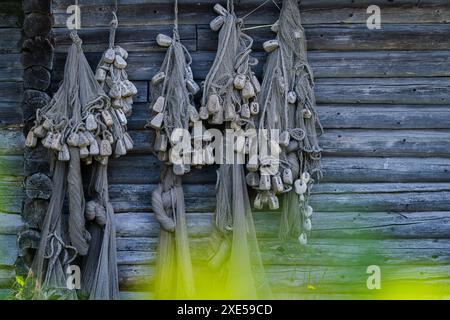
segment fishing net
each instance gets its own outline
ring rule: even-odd
[[[90,200],[86,206],[86,218],[89,222],[88,227],[92,237],[89,251],[83,262],[82,294],[90,299],[103,300],[120,299],[119,290],[116,251],[116,232],[114,211],[109,199],[108,182],[108,154],[117,158],[124,155],[133,148],[133,142],[127,131],[127,115],[131,114],[133,101],[133,97],[137,92],[136,88],[128,79],[126,70],[128,54],[126,50],[115,44],[115,33],[118,26],[117,15],[113,12],[114,17],[110,25],[110,35],[109,48],[105,51],[95,74],[96,79],[112,101],[111,106],[105,106],[101,109],[96,109],[84,116],[92,121],[86,121],[89,130],[95,132],[101,147],[92,168],[89,189]],[[108,146],[104,140],[100,141],[100,137],[104,139],[111,139],[108,143],[112,142],[110,150],[103,150],[103,145]],[[109,114],[111,118],[102,116],[105,112]]]
[[[157,299],[184,299],[193,298],[196,294],[195,289],[191,258],[189,248],[184,198],[184,193],[182,187],[182,177],[175,175],[169,166],[165,166],[161,175],[162,182],[152,194],[152,201],[153,209],[161,227],[158,249],[157,269],[155,277],[155,294]]]
[[[96,139],[85,128],[84,115],[87,110],[98,108],[109,105],[109,100],[95,79],[81,48],[82,42],[76,32],[72,32],[71,37],[73,41],[68,53],[63,81],[58,91],[48,105],[37,111],[35,126],[29,132],[26,143],[28,147],[35,147],[39,139],[42,139],[42,144],[51,151],[54,156],[53,175],[53,191],[42,229],[40,244],[32,265],[32,272],[36,281],[36,289],[35,298],[45,298],[48,292],[54,291],[56,295],[76,298],[75,291],[67,291],[66,276],[66,269],[77,255],[86,255],[89,247],[90,235],[86,229],[84,216],[85,204],[81,175],[80,160],[89,157],[89,144]],[[66,194],[69,202],[68,232],[64,231],[63,205]]]
[[[154,150],[160,160],[166,162],[161,177],[161,182],[152,194],[152,206],[156,217],[161,226],[158,247],[158,253],[155,280],[155,296],[159,299],[186,299],[193,298],[196,293],[194,281],[187,229],[184,193],[182,187],[182,176],[190,171],[190,165],[200,166],[205,163],[203,155],[203,130],[197,110],[193,105],[193,97],[200,89],[193,79],[193,74],[190,66],[192,61],[191,56],[181,42],[178,30],[178,2],[175,0],[175,20],[172,38],[163,34],[157,35],[157,44],[168,49],[159,73],[152,78],[151,85],[151,105],[152,117],[147,126],[153,128],[156,132]],[[191,140],[191,134],[194,134],[194,128],[200,128],[195,134],[200,135]],[[195,147],[197,154],[191,152]]]
[[[269,174],[260,173],[260,184],[251,185],[259,191],[255,201],[255,207],[261,209],[269,202],[270,209],[279,209],[270,205],[270,198],[280,194],[284,194],[280,234],[281,238],[299,237],[301,243],[306,245],[308,233],[311,229],[312,207],[308,205],[310,192],[315,179],[321,179],[320,159],[322,150],[319,145],[316,124],[322,129],[315,109],[314,82],[313,74],[307,60],[307,50],[305,33],[301,23],[298,1],[294,0],[284,0],[279,20],[271,29],[278,34],[276,40],[271,40],[264,43],[265,50],[270,53],[266,64],[260,97],[261,111],[257,124],[258,128],[271,130],[279,129],[280,162],[279,171]],[[258,179],[249,179],[253,181]]]
[[[134,145],[126,130],[126,123],[121,117],[120,109],[111,105],[110,99],[96,79],[82,51],[82,41],[74,30],[71,34],[73,42],[69,50],[64,72],[64,79],[59,89],[49,104],[37,112],[35,125],[29,132],[26,142],[28,147],[35,147],[40,138],[43,145],[52,152],[53,160],[52,195],[42,229],[40,244],[32,265],[31,274],[36,286],[35,298],[41,299],[58,297],[76,299],[76,291],[67,289],[67,269],[77,256],[87,256],[87,261],[83,276],[83,292],[92,299],[103,299],[118,298],[118,282],[116,261],[115,234],[113,212],[108,195],[107,170],[108,158],[113,155],[117,157],[125,154]],[[95,166],[91,183],[94,200],[86,203],[83,190],[81,162],[90,165],[95,159]],[[122,69],[117,77],[115,69],[110,68],[112,83],[123,83],[126,75]],[[69,216],[66,223],[64,212],[64,201],[67,196]],[[128,98],[137,92],[131,83],[129,93],[121,95]],[[86,227],[86,222],[94,219],[99,228],[92,227],[94,223],[89,224],[89,232]],[[121,54],[119,49],[115,59]],[[111,97],[111,88],[108,93]]]
[[[236,17],[233,1],[228,1],[226,9],[217,4],[213,9],[220,15],[210,24],[213,30],[220,30],[219,35],[218,51],[212,67],[206,78],[200,114],[209,119],[211,124],[221,124],[225,121],[226,129],[233,129],[236,133],[233,137],[231,143],[225,143],[224,154],[231,154],[227,148],[231,148],[232,162],[225,161],[219,168],[216,192],[217,196],[217,202],[215,216],[215,231],[212,237],[214,251],[209,260],[209,267],[216,272],[216,290],[220,290],[220,298],[246,299],[267,298],[270,294],[270,289],[266,280],[259,251],[249,199],[246,186],[244,167],[239,160],[246,159],[246,138],[244,130],[254,129],[253,117],[260,111],[257,96],[260,89],[259,83],[251,69],[258,62],[250,56],[253,40],[243,32],[243,20]]]

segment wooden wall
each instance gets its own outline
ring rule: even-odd
[[[311,243],[305,250],[295,242],[281,242],[276,237],[279,218],[278,213],[256,212],[255,218],[264,260],[276,297],[305,299],[389,297],[400,282],[450,296],[450,26],[450,3],[446,0],[359,0],[303,0],[301,6],[310,49],[309,58],[316,77],[316,92],[319,113],[326,131],[322,137],[324,180],[315,187],[312,202],[318,212],[314,219]],[[154,42],[159,32],[170,33],[172,20],[172,0],[119,0],[117,43],[130,51],[128,74],[140,90],[129,127],[137,147],[131,155],[113,162],[110,171],[111,197],[117,214],[120,281],[125,297],[136,297],[152,281],[158,226],[151,211],[150,194],[158,182],[160,164],[151,154],[151,133],[143,128],[148,115],[149,81],[157,71],[165,53]],[[20,226],[21,197],[20,186],[21,166],[8,166],[21,162],[23,135],[17,127],[21,122],[18,110],[22,87],[17,55],[20,31],[14,18],[0,15],[0,65],[7,72],[0,72],[0,210],[0,280],[0,288],[10,283],[16,254],[14,235]],[[199,80],[204,78],[213,59],[218,36],[207,27],[213,16],[213,0],[180,0],[181,38],[193,55],[195,76]],[[208,252],[207,243],[215,201],[215,167],[191,173],[185,180],[186,198],[192,247],[196,259],[205,260]],[[95,66],[107,44],[112,0],[80,1],[82,8],[82,29],[80,33],[89,61]],[[70,42],[65,24],[67,7],[74,1],[53,0],[54,32],[56,41],[53,80],[55,90],[62,75],[67,46]],[[366,267],[372,264],[382,267],[383,290],[375,293],[366,289]],[[261,44],[274,36],[269,30],[260,29],[248,33],[255,38],[255,56],[261,59],[257,71],[261,75],[265,55]],[[272,23],[277,19],[278,9],[270,4],[248,18],[247,25]],[[366,27],[367,7],[372,4],[380,5],[382,15],[382,30],[370,30]],[[263,0],[236,0],[239,17],[250,11]]]
[[[1,1],[0,6],[0,300],[9,295],[9,289],[14,279],[14,264],[18,254],[16,243],[17,234],[22,224],[20,216],[22,199],[23,161],[23,136],[21,132],[22,114],[21,110],[22,88],[22,66],[20,60],[21,34],[23,15],[20,1]]]

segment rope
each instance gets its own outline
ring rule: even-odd
[[[256,12],[267,4],[269,2],[274,0],[265,0],[264,2],[251,11],[247,14],[242,17],[243,21],[244,20],[254,13]]]
[[[227,0],[227,9],[230,13],[234,14],[234,0]]]
[[[177,35],[178,35],[178,25],[179,21],[178,14],[179,9],[178,6],[178,0],[175,0],[174,5],[174,29]]]
[[[109,43],[109,47],[112,48],[113,48],[115,44],[115,40],[116,30],[118,27],[118,19],[115,11],[112,12],[113,18],[110,23],[110,28]]]

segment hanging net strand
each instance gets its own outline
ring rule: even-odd
[[[108,163],[111,156],[117,158],[126,154],[133,149],[133,142],[127,131],[127,117],[132,113],[133,98],[137,93],[137,89],[132,82],[128,80],[128,76],[126,72],[128,52],[120,46],[115,44],[115,37],[118,26],[116,11],[112,11],[113,17],[110,26],[109,47],[104,53],[96,71],[95,77],[97,82],[105,91],[112,103],[100,105],[91,108],[84,114],[87,130],[89,130],[97,143],[95,151],[91,145],[90,153],[96,160],[93,164],[89,187],[89,194],[91,199],[86,205],[85,215],[89,223],[89,230],[92,235],[90,250],[83,262],[83,272],[82,279],[83,287],[82,294],[89,299],[102,300],[120,299],[117,263],[116,242],[116,231],[114,211],[110,201],[108,187]]]
[[[319,145],[316,126],[322,129],[316,111],[316,103],[314,93],[314,77],[307,60],[307,52],[305,32],[301,24],[300,10],[296,0],[284,0],[279,19],[273,26],[271,30],[277,33],[277,39],[264,42],[264,48],[269,54],[265,69],[260,98],[262,109],[257,124],[259,129],[278,129],[280,133],[279,142],[281,149],[280,160],[280,171],[268,176],[260,175],[260,181],[268,181],[266,185],[258,184],[251,185],[258,191],[254,206],[261,210],[267,203],[266,199],[269,192],[274,192],[284,196],[280,233],[280,237],[284,239],[294,237],[298,238],[301,244],[306,244],[308,234],[311,230],[311,221],[313,210],[309,203],[309,197],[314,181],[321,178],[320,160],[322,150]],[[257,179],[247,179],[252,182]]]
[[[184,195],[182,187],[182,176],[191,170],[190,165],[201,166],[205,164],[203,153],[203,130],[197,110],[194,106],[193,98],[201,88],[195,83],[191,67],[192,59],[187,49],[181,42],[178,27],[178,1],[174,2],[174,25],[172,37],[160,33],[157,37],[158,45],[167,49],[166,55],[159,72],[151,79],[151,102],[150,107],[151,117],[147,125],[156,131],[154,150],[159,160],[165,162],[161,177],[161,182],[152,194],[152,208],[161,227],[158,248],[157,263],[155,279],[155,296],[160,299],[186,299],[193,298],[196,293],[188,238]],[[196,134],[200,136],[194,141],[189,137]],[[190,151],[195,148],[197,153]],[[194,129],[200,128],[199,133]],[[190,136],[185,136],[186,131]]]
[[[114,15],[111,26],[110,48],[105,53],[97,71],[94,75],[82,51],[82,42],[75,29],[71,34],[73,43],[69,50],[62,84],[48,105],[37,111],[36,122],[27,137],[27,147],[35,147],[39,139],[45,147],[54,154],[53,191],[41,236],[41,243],[33,263],[32,272],[36,280],[36,298],[49,298],[48,292],[58,292],[61,297],[77,299],[75,291],[66,290],[66,269],[77,255],[85,257],[87,267],[83,268],[83,291],[90,299],[118,299],[119,295],[116,256],[114,219],[112,207],[109,202],[107,176],[107,163],[110,156],[118,157],[126,154],[134,145],[126,130],[126,115],[131,112],[132,96],[137,93],[136,87],[128,80],[125,70],[128,53],[118,46],[114,45],[114,36],[118,18]],[[91,184],[96,184],[91,196],[95,199],[85,203],[80,162],[90,165],[95,161]],[[68,199],[69,215],[66,224],[63,213],[63,205],[66,195]],[[86,225],[88,221],[95,221],[88,224],[88,232]],[[110,97],[114,99],[112,105]]]
[[[82,42],[75,30],[70,34],[73,43],[69,49],[65,69],[63,81],[59,89],[48,105],[37,111],[35,124],[28,134],[26,141],[26,146],[31,148],[36,147],[39,139],[45,147],[51,151],[53,161],[52,194],[44,221],[39,248],[33,261],[31,281],[35,281],[35,299],[65,298],[76,299],[75,291],[67,290],[66,279],[66,269],[78,254],[82,256],[87,254],[91,237],[90,233],[86,230],[84,214],[85,204],[81,174],[80,159],[85,159],[89,154],[90,141],[85,133],[86,127],[83,116],[85,111],[98,105],[109,105],[109,100],[101,88],[96,82],[82,50]],[[63,206],[66,195],[68,199],[69,211],[67,224],[63,213]]]
[[[220,292],[218,297],[237,299],[243,298],[248,299],[265,298],[270,297],[270,288],[266,280],[258,246],[246,183],[243,164],[238,164],[237,159],[246,159],[246,138],[244,134],[241,139],[237,138],[241,143],[225,143],[225,149],[231,147],[233,156],[234,164],[224,164],[220,165],[216,190],[217,200],[215,215],[215,230],[212,236],[213,252],[209,260],[209,267],[215,274],[216,292]],[[258,63],[251,55],[253,40],[243,32],[244,25],[243,20],[236,17],[233,1],[228,1],[226,9],[217,3],[213,8],[219,16],[210,23],[211,29],[219,32],[219,37],[217,53],[211,69],[205,80],[200,115],[212,124],[219,125],[225,123],[226,129],[233,129],[237,137],[247,129],[255,129],[254,118],[259,112],[258,94],[260,90],[260,85],[251,68]],[[223,154],[228,154],[227,150],[223,150]]]

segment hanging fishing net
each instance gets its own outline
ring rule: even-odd
[[[88,193],[91,199],[86,206],[86,218],[89,222],[88,228],[92,238],[89,251],[83,262],[82,294],[90,299],[103,300],[119,299],[119,289],[116,250],[116,232],[114,211],[109,199],[108,182],[108,160],[110,156],[117,158],[124,155],[133,148],[133,142],[127,131],[127,116],[131,114],[133,101],[133,96],[137,94],[137,89],[128,79],[126,71],[128,54],[126,50],[115,44],[115,35],[118,24],[117,15],[113,12],[114,17],[110,25],[110,34],[109,47],[104,53],[96,72],[95,77],[99,84],[109,97],[112,102],[110,106],[105,105],[103,108],[91,110],[85,116],[87,129],[94,133],[98,140],[100,147],[93,163]]]
[[[305,32],[301,24],[300,12],[297,0],[284,0],[279,20],[271,29],[278,34],[276,40],[270,40],[264,43],[264,49],[270,53],[266,64],[260,97],[261,111],[257,123],[258,129],[267,129],[270,135],[270,130],[275,129],[279,130],[279,144],[281,148],[279,171],[269,174],[260,172],[259,176],[248,177],[249,184],[259,192],[254,202],[255,208],[262,209],[268,202],[270,209],[279,209],[271,205],[270,199],[278,194],[284,194],[280,234],[283,239],[294,237],[299,238],[299,242],[306,245],[308,234],[311,230],[311,220],[313,209],[309,204],[310,192],[314,181],[321,178],[320,160],[322,150],[319,145],[316,129],[316,124],[321,128],[315,108],[314,83],[313,74],[307,60],[307,52]]]
[[[188,238],[184,194],[182,186],[182,176],[190,171],[191,165],[198,166],[205,164],[203,149],[203,135],[204,129],[201,123],[197,109],[193,105],[193,97],[200,89],[193,79],[193,74],[190,66],[192,61],[190,54],[180,40],[178,29],[178,4],[175,0],[175,20],[172,38],[162,34],[157,35],[157,43],[162,47],[167,48],[167,52],[159,72],[151,80],[151,119],[147,125],[156,131],[154,149],[159,159],[165,163],[161,176],[161,182],[152,194],[152,207],[161,228],[160,232],[155,280],[155,295],[157,299],[192,299],[196,293]]]
[[[110,103],[112,87],[105,94],[104,87],[98,83],[82,51],[82,41],[74,30],[71,34],[73,42],[69,50],[64,72],[64,79],[59,89],[49,104],[37,112],[35,125],[29,132],[26,142],[28,147],[36,147],[39,138],[44,146],[53,154],[52,176],[53,190],[41,233],[40,245],[33,262],[29,278],[35,285],[35,299],[72,298],[77,298],[75,290],[69,290],[67,284],[67,270],[79,255],[87,260],[83,274],[83,293],[91,299],[119,299],[113,210],[109,202],[107,176],[107,163],[110,156],[122,156],[133,147],[133,143],[126,130],[126,121],[122,117],[123,111]],[[128,99],[136,93],[136,88],[126,80],[126,74],[123,69],[115,64],[115,68],[110,68],[110,83],[126,86],[129,91],[122,90],[121,97]],[[91,186],[93,200],[86,203],[82,181],[81,162],[90,165],[95,161]],[[64,202],[67,197],[68,203],[68,217],[66,218]],[[115,60],[125,52],[116,48]],[[94,221],[86,228],[87,221]]]
[[[82,256],[87,254],[91,237],[85,226],[85,202],[82,183],[80,161],[85,160],[90,156],[89,148],[97,144],[95,137],[91,132],[87,131],[84,116],[87,111],[109,105],[109,100],[95,79],[83,53],[81,46],[82,42],[76,32],[72,32],[71,37],[73,41],[68,53],[63,81],[58,91],[47,106],[37,111],[35,126],[30,131],[27,137],[26,143],[28,147],[35,147],[40,138],[44,146],[53,153],[53,191],[42,229],[40,244],[32,265],[32,273],[36,282],[35,298],[39,299],[57,295],[61,297],[76,298],[75,291],[67,291],[66,276],[66,270],[78,254]],[[67,224],[68,232],[64,228],[65,224],[63,210],[66,194],[68,199],[69,211]]]
[[[200,116],[216,125],[225,123],[226,129],[234,129],[234,136],[226,144],[222,154],[231,155],[231,162],[224,160],[219,169],[216,192],[217,198],[215,217],[215,231],[213,235],[213,253],[209,260],[209,267],[215,273],[213,296],[228,299],[256,299],[270,296],[270,289],[266,280],[258,246],[244,172],[244,164],[249,150],[246,132],[255,128],[252,118],[259,113],[258,95],[261,86],[250,68],[258,63],[251,55],[253,40],[243,32],[243,20],[236,17],[233,1],[228,1],[226,9],[217,4],[213,9],[220,15],[211,22],[211,28],[216,31],[220,30],[217,54],[211,69],[205,80]]]

